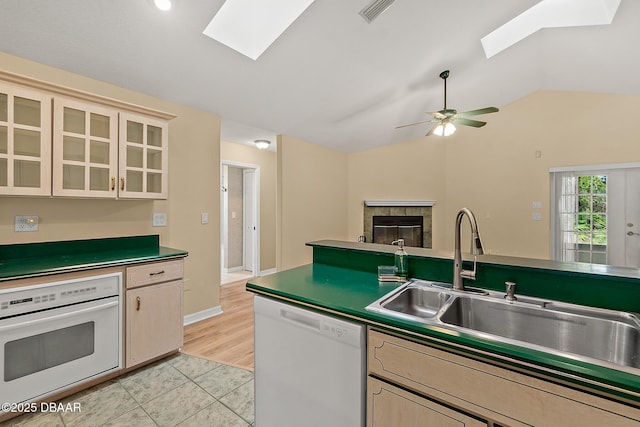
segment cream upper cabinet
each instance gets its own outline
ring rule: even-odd
[[[120,113],[120,125],[119,197],[126,198],[144,198],[167,199],[168,174],[168,125],[166,121],[140,115],[128,113]]]
[[[61,97],[55,97],[54,102],[53,151],[53,196],[64,196],[113,198],[117,197],[118,139],[118,111],[108,107]]]
[[[51,96],[40,92],[0,82],[0,195],[51,195]]]

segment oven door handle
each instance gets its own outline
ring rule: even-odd
[[[76,310],[68,311],[64,313],[51,316],[47,316],[31,320],[27,320],[23,322],[15,323],[10,322],[7,324],[0,326],[0,331],[9,330],[24,327],[28,327],[44,323],[49,323],[75,316],[103,310],[113,307],[117,307],[120,301],[112,301]],[[8,320],[18,320],[22,317],[28,317],[29,315],[18,316]],[[47,313],[47,311],[36,313],[39,314]],[[67,309],[74,306],[68,306]],[[56,310],[54,309],[49,311]]]

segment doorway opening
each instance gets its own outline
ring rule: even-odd
[[[259,262],[260,258],[259,245],[259,167],[255,165],[224,161],[221,166],[221,284],[229,283],[250,278],[259,275]]]

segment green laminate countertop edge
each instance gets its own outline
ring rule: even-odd
[[[458,350],[462,349],[490,360],[508,360],[507,364],[511,364],[521,370],[559,379],[567,383],[591,390],[597,390],[610,396],[617,396],[625,400],[640,403],[640,377],[629,373],[534,350],[502,343],[489,339],[480,339],[467,334],[431,325],[391,318],[365,310],[366,306],[397,287],[397,283],[378,283],[376,274],[368,272],[323,264],[315,263],[252,279],[246,285],[248,290],[279,299],[301,304],[314,309],[344,316],[369,325],[385,327],[395,331],[406,331],[408,336],[421,337],[427,341],[432,340]]]
[[[19,244],[13,245],[0,245],[0,281],[5,281],[86,270],[102,268],[188,256],[188,252],[183,250],[160,246],[157,234],[148,236],[132,236],[112,238]]]

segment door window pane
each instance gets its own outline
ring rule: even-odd
[[[40,162],[36,161],[16,160],[14,162],[14,187],[26,187],[35,188],[40,187]]]
[[[5,126],[0,126],[0,154],[7,154],[8,152],[8,140],[7,127]]]
[[[132,192],[143,192],[143,173],[139,171],[127,171],[127,179],[126,190]]]
[[[127,146],[127,163],[126,161],[128,167],[136,167],[143,168],[143,148],[134,146]]]
[[[0,158],[0,186],[5,187],[9,186],[8,185],[8,162],[6,158]]]
[[[0,94],[0,121],[7,122],[8,120],[8,98],[7,94],[1,93]]]
[[[131,121],[127,121],[127,142],[142,144],[143,142],[143,124],[141,123]]]
[[[15,129],[14,134],[14,154],[35,157],[40,157],[40,150],[41,146],[40,141],[40,131],[35,131],[20,129]]]
[[[70,165],[66,164],[63,167],[63,185],[62,183],[64,189],[70,189],[85,190],[85,172],[83,166]]]
[[[109,191],[109,169],[103,168],[91,167],[89,173],[90,171],[90,190]]]
[[[162,193],[162,175],[159,173],[147,173],[147,192],[156,193]]]
[[[147,151],[147,168],[152,169],[160,170],[162,167],[162,151],[149,149]]]
[[[90,162],[93,163],[105,164],[109,164],[109,152],[110,144],[106,142],[94,141],[92,140],[90,143]]]
[[[85,140],[81,138],[77,138],[68,136],[64,136],[63,141],[63,158],[64,160],[84,162],[85,160]]]
[[[85,134],[85,112],[80,110],[74,109],[68,107],[64,107],[63,131],[68,132],[79,134]]]
[[[14,123],[19,124],[32,126],[36,127],[40,127],[40,101],[18,97],[14,97]]]
[[[161,147],[162,145],[162,128],[150,125],[147,125],[147,144],[152,146]]]
[[[90,113],[90,135],[94,137],[109,138],[110,130],[109,126],[110,118],[106,116],[94,113]]]

